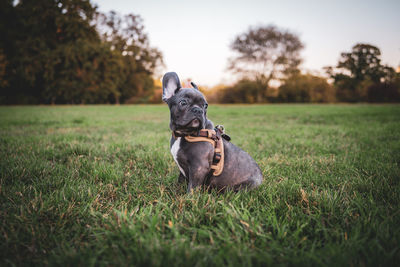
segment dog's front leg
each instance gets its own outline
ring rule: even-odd
[[[204,184],[206,176],[207,176],[210,170],[210,166],[209,165],[205,166],[202,166],[201,163],[190,168],[189,169],[189,180],[187,190],[188,193],[191,193],[195,188],[200,186]]]

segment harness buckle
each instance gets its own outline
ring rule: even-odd
[[[221,157],[221,153],[215,153],[214,155],[213,162],[214,164],[218,164],[220,162],[222,155]]]
[[[225,129],[223,125],[216,125],[215,128],[217,129],[222,133],[226,132],[225,131]]]

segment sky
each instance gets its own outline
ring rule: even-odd
[[[303,59],[302,70],[324,74],[322,67],[336,65],[342,52],[350,52],[353,45],[360,42],[372,44],[380,48],[382,55],[382,63],[387,64],[395,68],[400,65],[400,0],[363,0],[298,0],[294,1],[284,0],[265,1],[257,0],[199,0],[195,1],[185,0],[92,0],[103,13],[113,10],[121,14],[131,13],[140,15],[143,19],[145,30],[149,37],[151,46],[157,47],[163,54],[166,67],[160,72],[176,71],[182,80],[191,78],[197,84],[210,87],[219,84],[230,84],[234,82],[234,77],[227,69],[228,60],[233,54],[229,46],[236,36],[248,30],[250,26],[268,25],[272,24],[282,29],[286,29],[297,34],[305,45],[302,55]]]

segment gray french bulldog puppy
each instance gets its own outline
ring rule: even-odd
[[[170,149],[175,161],[180,169],[180,175],[178,180],[187,182],[187,191],[190,192],[195,188],[202,185],[219,191],[223,191],[229,189],[236,191],[244,188],[251,189],[257,187],[262,183],[263,177],[259,167],[250,155],[223,138],[224,152],[225,156],[224,161],[224,167],[222,173],[218,176],[210,175],[212,161],[214,154],[214,147],[208,142],[187,142],[184,137],[177,137],[171,136]],[[162,100],[168,104],[170,111],[170,129],[181,136],[195,134],[201,129],[214,129],[214,124],[206,117],[208,104],[205,98],[194,83],[192,83],[193,88],[182,88],[178,76],[175,72],[167,72],[162,79],[163,91]]]

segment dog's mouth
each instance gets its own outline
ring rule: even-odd
[[[194,118],[186,124],[184,125],[176,125],[176,131],[183,134],[191,134],[195,132],[201,128],[202,123],[200,119],[198,118]]]
[[[200,122],[199,119],[195,118],[197,119],[194,119],[190,122],[188,126],[191,128],[198,128],[200,126]]]

